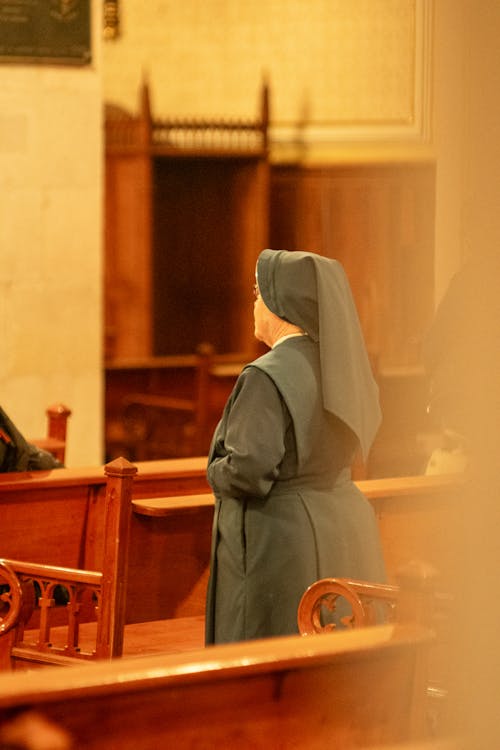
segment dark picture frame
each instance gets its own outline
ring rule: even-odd
[[[90,0],[9,0],[0,0],[0,63],[39,64],[50,64],[84,66],[92,62],[91,46],[91,15]]]

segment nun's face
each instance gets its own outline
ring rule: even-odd
[[[285,323],[269,309],[264,302],[260,294],[257,294],[254,304],[254,335],[256,339],[263,342],[271,348],[281,334],[281,330]]]
[[[266,320],[271,313],[265,304],[258,290],[258,286],[255,286],[255,297],[253,313],[254,311],[254,335],[257,340],[265,342],[266,336],[266,331],[268,327]]]

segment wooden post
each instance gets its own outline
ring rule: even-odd
[[[63,464],[65,460],[65,453],[67,434],[67,423],[68,419],[71,414],[71,410],[63,404],[56,404],[51,406],[46,410],[47,420],[47,435],[50,440],[50,452]]]
[[[121,656],[123,648],[123,634],[125,622],[126,596],[130,526],[132,507],[132,489],[134,476],[137,472],[137,468],[124,458],[120,457],[105,466],[107,481],[105,508],[105,545],[103,555],[103,578],[98,622],[96,654],[98,658],[110,658]]]

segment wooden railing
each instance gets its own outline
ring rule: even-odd
[[[135,116],[115,106],[107,105],[105,121],[107,152],[147,150],[152,154],[167,154],[174,157],[178,153],[184,156],[191,154],[198,156],[220,154],[246,156],[253,155],[262,156],[267,154],[268,146],[269,104],[269,86],[263,81],[260,96],[260,109],[258,118],[203,118],[185,117],[157,118],[152,116],[148,83],[144,80],[140,94],[140,113]]]

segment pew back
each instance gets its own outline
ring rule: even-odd
[[[106,490],[106,478],[101,467],[15,473],[0,475],[0,509],[3,531],[0,549],[0,556],[75,567],[99,568],[100,560],[96,557],[99,546],[99,529],[102,525],[103,500]],[[134,483],[134,497],[150,497],[204,491],[208,490],[205,472],[206,458],[195,458],[137,463],[138,474]]]
[[[432,634],[416,625],[400,626],[387,625],[310,638],[297,636],[212,647],[184,656],[168,656],[113,660],[65,670],[46,669],[42,676],[35,672],[28,682],[19,675],[7,675],[0,680],[0,727],[17,707],[33,709],[68,732],[75,746],[96,750],[112,747],[117,750],[202,747],[309,748],[340,747],[348,749],[425,737],[425,665]]]

